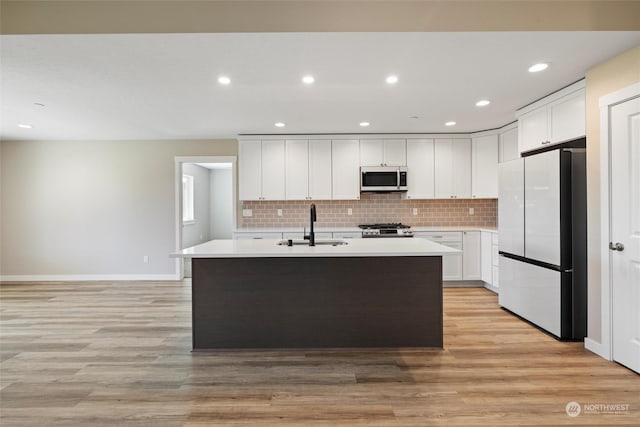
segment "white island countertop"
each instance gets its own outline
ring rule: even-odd
[[[301,245],[288,246],[284,245],[278,245],[278,240],[261,239],[239,240],[213,240],[172,253],[170,257],[179,258],[260,258],[283,257],[391,257],[414,256],[434,256],[453,255],[461,252],[461,251],[421,238],[379,238],[375,239],[346,239],[347,244],[334,246],[319,244],[315,246]],[[316,243],[322,243],[325,239],[316,239]]]

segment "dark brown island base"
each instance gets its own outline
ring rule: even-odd
[[[272,256],[274,241],[212,241],[174,254],[192,258],[193,349],[286,348],[422,347],[443,347],[442,293],[442,255],[457,251],[423,239],[394,239],[405,251],[385,250],[380,239],[359,239],[341,247],[278,247],[277,256]]]

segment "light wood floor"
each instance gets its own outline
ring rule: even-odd
[[[191,352],[190,282],[91,282],[87,283],[5,284],[0,287],[1,341],[1,426],[109,426],[113,425],[170,426],[193,425],[381,426],[476,425],[640,425],[640,377],[623,367],[604,360],[585,350],[582,343],[565,343],[557,341],[499,308],[495,294],[481,288],[445,288],[445,350],[392,349],[388,350],[354,350]],[[618,415],[582,414],[572,419],[564,411],[569,401],[585,404],[629,404],[629,410]]]

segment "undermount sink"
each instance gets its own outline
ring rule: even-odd
[[[286,246],[309,246],[309,240],[288,239],[278,241],[277,245]],[[328,239],[326,240],[315,240],[315,246],[324,246],[328,245],[333,246],[346,245],[349,243],[344,240],[332,240]]]

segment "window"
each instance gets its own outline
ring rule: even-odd
[[[194,177],[190,175],[183,174],[182,185],[182,201],[183,223],[195,222],[194,197]]]

